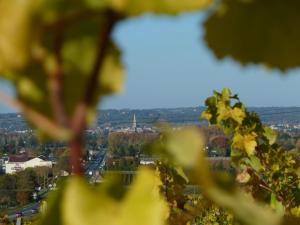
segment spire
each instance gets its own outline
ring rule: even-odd
[[[134,113],[133,118],[132,129],[135,130],[136,130],[137,125],[136,122],[136,117]]]

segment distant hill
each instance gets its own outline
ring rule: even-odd
[[[200,120],[200,116],[205,108],[203,107],[181,107],[177,108],[168,108],[146,109],[119,109],[121,110],[111,109],[102,110],[98,114],[95,126],[103,127],[107,126],[124,127],[131,125],[134,113],[136,115],[137,123],[140,126],[154,124],[160,122],[166,122],[174,124],[197,124],[204,125],[207,123]],[[251,107],[247,110],[257,112],[265,124],[277,124],[281,123],[296,124],[300,124],[300,107]],[[0,129],[17,130],[24,130],[28,128],[24,119],[20,114],[14,113],[9,113],[7,114],[0,114]]]
[[[172,108],[152,109],[130,110],[132,109],[110,110],[102,110],[98,117],[97,122],[97,126],[102,126],[106,124],[110,124],[116,126],[128,126],[131,122],[134,114],[136,115],[137,123],[141,125],[151,124],[164,121],[175,124],[206,124],[206,122],[200,120],[200,114],[204,111],[205,107],[182,107],[180,108]],[[251,107],[247,109],[250,111],[255,111],[261,118],[264,123],[269,124],[287,123],[290,124],[300,124],[300,107]]]

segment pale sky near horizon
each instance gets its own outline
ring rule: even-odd
[[[127,21],[119,25],[115,31],[114,37],[123,52],[123,61],[127,69],[127,73],[125,81],[125,92],[119,96],[107,98],[101,108],[158,108],[183,107],[203,105],[206,97],[210,95],[214,89],[220,90],[224,87],[230,87],[234,93],[238,93],[242,101],[249,106],[300,106],[300,87],[300,70],[293,70],[286,75],[275,71],[268,71],[259,66],[252,66],[242,67],[237,63],[229,59],[217,61],[202,39],[203,32],[201,24],[205,17],[203,13],[197,13],[176,17],[157,17],[147,16]],[[0,89],[12,93],[11,89],[1,81]],[[0,104],[0,112],[12,111]]]

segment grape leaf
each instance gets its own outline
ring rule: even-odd
[[[238,133],[234,135],[232,146],[237,149],[246,151],[249,156],[254,154],[255,153],[255,149],[257,145],[256,139],[257,135],[253,132],[249,134],[246,134],[242,135]]]
[[[99,190],[90,188],[82,178],[75,177],[70,180],[65,192],[62,204],[63,225],[79,225],[84,224],[95,225],[99,224],[114,225],[138,225],[142,224],[149,225],[163,225],[168,216],[168,208],[166,204],[160,196],[159,190],[160,180],[154,173],[145,169],[143,169],[137,172],[137,177],[128,192],[120,202],[112,198],[101,189]]]
[[[99,49],[99,43],[108,21],[106,14],[98,13],[72,21],[78,15],[83,16],[87,9],[82,1],[76,0],[71,6],[62,0],[20,1],[15,0],[5,1],[0,0],[1,7],[10,14],[0,14],[0,33],[4,33],[0,38],[0,71],[2,76],[10,81],[16,88],[16,95],[22,104],[54,122],[57,113],[53,109],[53,94],[57,88],[57,82],[61,83],[62,92],[59,96],[67,117],[71,117],[79,103],[81,103],[90,89],[88,85]],[[95,80],[95,91],[91,93],[88,115],[94,114],[98,101],[102,96],[122,91],[124,69],[120,60],[121,54],[120,50],[109,40],[104,53],[104,58],[101,69],[98,74],[99,78]],[[60,71],[60,77],[56,78],[56,71]],[[18,29],[18,34],[13,33]],[[16,15],[10,20],[12,15]]]
[[[207,19],[204,24],[205,30],[205,38],[207,45],[214,53],[218,59],[222,59],[226,57],[231,57],[242,64],[262,64],[268,67],[284,70],[300,66],[300,32],[299,28],[300,22],[300,15],[298,11],[300,7],[300,2],[292,0],[253,0],[249,1],[235,0],[222,0],[221,2]]]
[[[23,67],[27,63],[29,59],[30,39],[30,27],[33,23],[31,15],[34,10],[34,0],[23,1],[11,0],[12,1],[0,0],[0,6],[1,10],[0,21],[0,74],[10,71],[12,69],[18,69]]]
[[[277,136],[274,130],[268,127],[264,127],[264,132],[265,130],[264,134],[267,138],[269,142],[270,145],[274,144],[276,141]]]
[[[183,166],[184,167],[191,167],[195,165],[197,161],[198,156],[203,150],[204,146],[204,142],[201,133],[195,128],[184,128],[177,131],[169,132],[167,135],[166,142],[164,143],[165,147],[168,152],[174,159],[175,163],[176,163]]]

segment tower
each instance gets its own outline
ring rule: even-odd
[[[136,131],[137,126],[136,121],[136,117],[134,113],[133,117],[132,128],[132,130]]]

